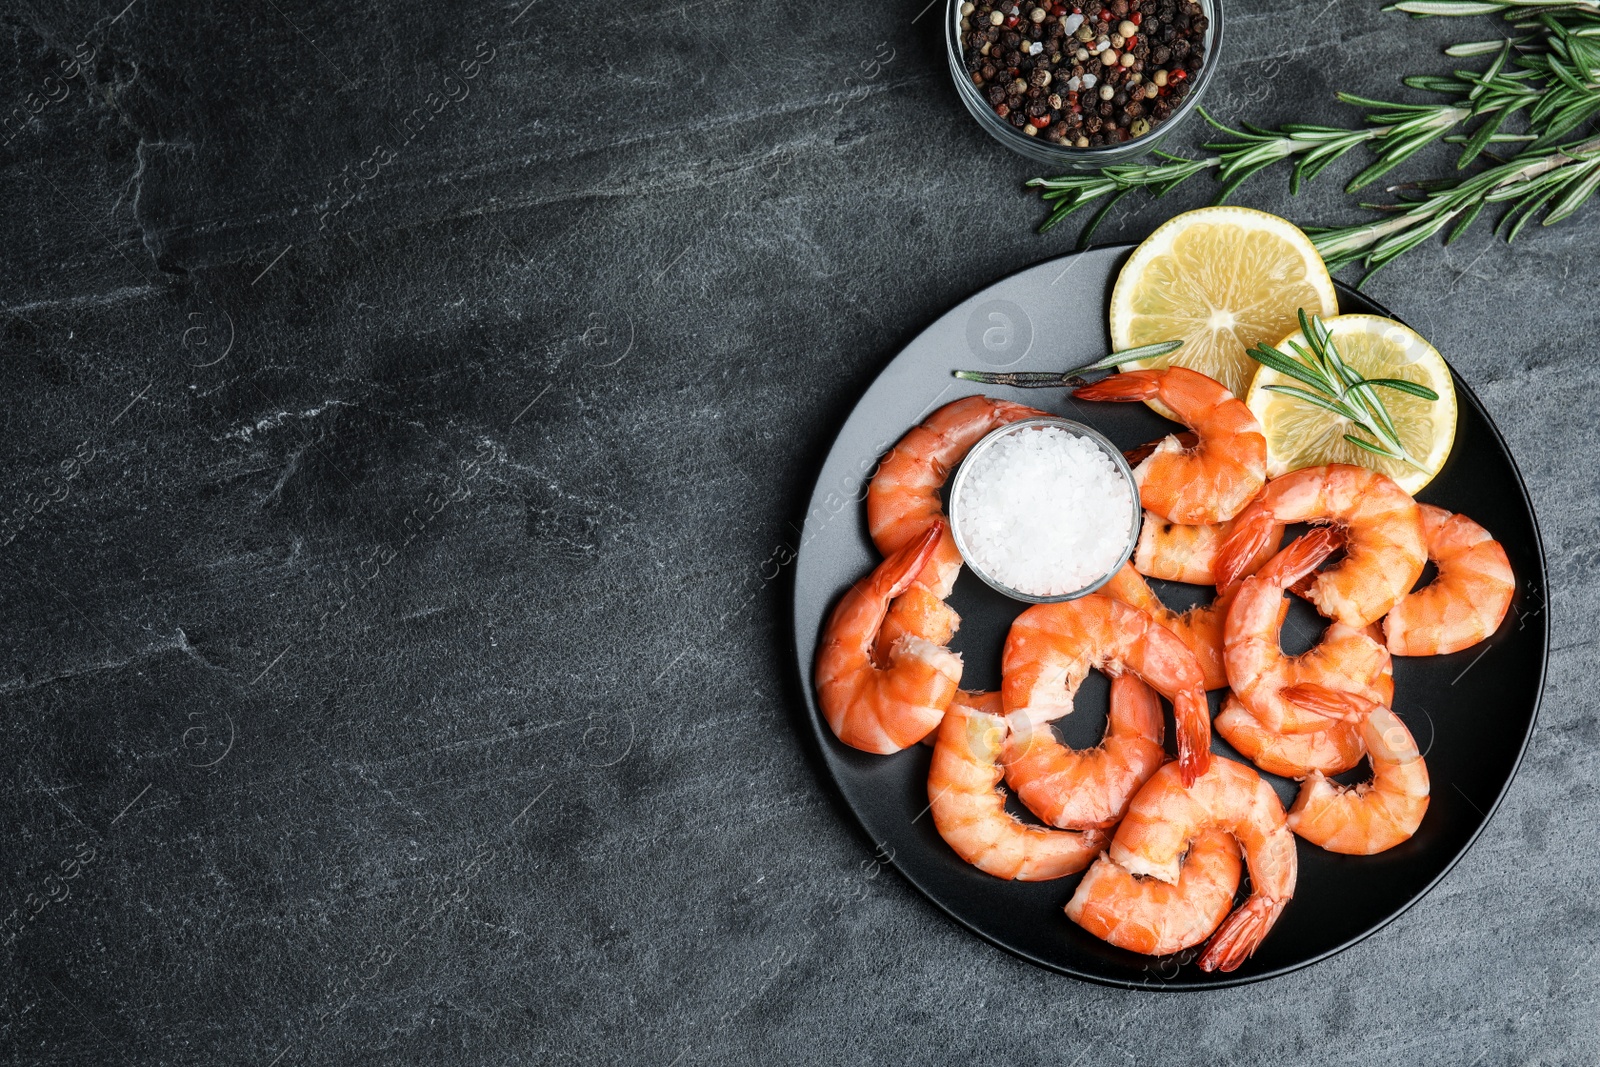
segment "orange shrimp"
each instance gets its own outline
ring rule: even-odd
[[[1058,742],[1049,726],[1022,715],[1010,720],[1012,727],[1005,745],[1004,762],[1006,782],[1029,810],[1051,826],[1074,829],[1105,828],[1114,825],[1121,817],[1130,798],[1164,762],[1162,709],[1154,691],[1130,672],[1111,680],[1110,708],[1105,736],[1097,748],[1075,751]]]
[[[1428,505],[1419,505],[1428,557],[1437,565],[1437,576],[1426,587],[1408,594],[1391,609],[1383,624],[1389,650],[1396,655],[1416,656],[1454,653],[1482,641],[1498,629],[1509,608],[1517,584],[1503,547],[1482,527],[1465,516]]]
[[[913,583],[905,592],[893,599],[879,632],[873,655],[878,662],[888,662],[893,645],[903,636],[910,635],[940,646],[948,646],[958,629],[961,621],[958,613],[928,588],[918,583]]]
[[[1048,414],[1019,404],[975,394],[944,405],[906,434],[882,460],[868,488],[866,499],[868,526],[875,544],[886,557],[917,538],[936,521],[943,530],[937,549],[916,580],[942,600],[950,595],[963,562],[945,521],[940,492],[950,474],[973,446],[990,431],[1018,420]]]
[[[1137,570],[1148,577],[1199,585],[1216,585],[1215,564],[1218,553],[1234,528],[1234,522],[1202,525],[1185,525],[1165,520],[1146,510],[1132,561]],[[1244,567],[1243,576],[1253,574],[1278,551],[1285,526],[1274,523],[1259,551]]]
[[[1035,605],[1017,617],[1008,634],[1002,657],[1002,694],[1006,711],[1017,723],[1019,711],[1038,723],[1070,713],[1075,692],[1092,667],[1114,676],[1129,670],[1173,702],[1180,762],[1187,780],[1204,772],[1210,757],[1209,708],[1205,699],[1204,676],[1192,652],[1175,636],[1146,613],[1104,595],[1091,594],[1072,601]]]
[[[963,669],[959,655],[912,634],[902,636],[889,651],[886,668],[878,666],[870,656],[891,600],[909,587],[937,549],[945,525],[937,520],[917,539],[903,547],[845,593],[826,624],[816,659],[815,678],[819,705],[830,726],[843,743],[865,751],[887,755],[916,743],[937,727],[956,692]]]
[[[1288,816],[1288,828],[1303,838],[1330,851],[1352,855],[1373,855],[1409,840],[1419,827],[1429,804],[1430,778],[1412,735],[1388,706],[1361,697],[1315,685],[1300,685],[1285,691],[1289,698],[1323,714],[1359,722],[1374,777],[1355,786],[1342,786],[1314,772],[1304,783]]]
[[[1256,500],[1240,514],[1217,562],[1216,575],[1220,589],[1240,581],[1248,561],[1255,556],[1274,523],[1314,522],[1335,524],[1344,534],[1345,559],[1318,575],[1305,594],[1326,617],[1361,628],[1381,618],[1412,589],[1426,564],[1427,552],[1420,511],[1414,499],[1388,476],[1357,465],[1335,464],[1298,470],[1268,482]]]
[[[1183,857],[1176,882],[1169,884],[1154,878],[1137,878],[1104,854],[1091,865],[1065,909],[1069,918],[1089,933],[1120,948],[1149,955],[1169,955],[1201,943],[1215,931],[1231,909],[1243,873],[1239,848],[1231,834],[1218,830],[1199,831]]]
[[[997,693],[961,693],[954,698],[939,728],[928,779],[929,809],[938,832],[959,856],[985,872],[1001,878],[1030,881],[1054,879],[1082,871],[1105,845],[1108,836],[1102,831],[1066,831],[1025,824],[1005,810],[1005,793],[998,787],[1003,773],[999,763],[1007,730]]]
[[[1359,727],[1338,721],[1320,731],[1285,734],[1266,729],[1231,692],[1224,700],[1223,707],[1213,722],[1214,731],[1260,770],[1285,777],[1302,778],[1312,773],[1337,774],[1355,767],[1365,754]]]
[[[1173,435],[1163,440],[1134,471],[1144,508],[1173,521],[1188,524],[1216,523],[1232,519],[1257,495],[1265,482],[1266,442],[1258,420],[1246,405],[1213,378],[1179,366],[1159,370],[1139,370],[1115,374],[1074,391],[1074,396],[1084,400],[1126,402],[1158,399],[1195,433],[1196,443],[1188,449]]]
[[[1182,640],[1195,656],[1204,676],[1204,686],[1207,690],[1225,687],[1228,683],[1223,654],[1224,628],[1228,609],[1233,599],[1233,591],[1218,595],[1210,604],[1198,605],[1180,613],[1168,609],[1133,566],[1125,564],[1100,590],[1108,596],[1145,611]]]
[[[1288,606],[1284,590],[1318,566],[1337,547],[1339,536],[1335,530],[1322,526],[1292,543],[1256,574],[1244,580],[1235,593],[1225,624],[1224,657],[1230,684],[1243,705],[1270,733],[1287,734],[1325,730],[1330,724],[1327,718],[1284,699],[1281,692],[1286,686],[1308,682],[1368,692],[1390,665],[1389,652],[1364,629],[1331,622],[1317,647],[1295,657],[1284,654],[1280,642],[1280,631]]]
[[[1365,754],[1360,727],[1352,723],[1330,720],[1325,730],[1288,734],[1283,734],[1267,729],[1249,712],[1235,694],[1229,692],[1213,724],[1214,731],[1261,770],[1286,777],[1303,778],[1316,771],[1326,775],[1342,773],[1355,767]],[[1392,701],[1394,689],[1392,671],[1387,665],[1369,689],[1373,699],[1386,704]]]
[[[1242,763],[1214,757],[1208,770],[1186,788],[1176,764],[1167,764],[1136,794],[1112,840],[1108,857],[1131,875],[1152,877],[1170,885],[1179,883],[1184,853],[1204,830],[1221,830],[1231,835],[1242,847],[1251,893],[1244,903],[1221,922],[1198,962],[1203,970],[1233,971],[1259,947],[1294,893],[1297,876],[1297,851],[1283,808],[1271,786]]]

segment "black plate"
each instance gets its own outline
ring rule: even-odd
[[[1111,947],[1077,928],[1062,912],[1079,879],[1027,884],[995,879],[962,862],[941,840],[926,813],[929,748],[922,746],[888,757],[863,754],[837,742],[818,711],[811,677],[814,651],[827,611],[844,590],[879,561],[865,526],[864,491],[877,459],[934,407],[973,392],[1006,396],[1092,424],[1124,448],[1157,438],[1173,426],[1140,404],[1081,404],[1059,392],[985,388],[950,377],[954,368],[1056,370],[1084,363],[1110,350],[1104,317],[1111,285],[1129,246],[1093,250],[1029,268],[980,292],[932,324],[887,366],[850,414],[824,464],[808,512],[796,566],[794,617],[797,659],[809,712],[828,770],[867,833],[909,880],[958,921],[989,941],[1041,966],[1087,980],[1132,987],[1211,988],[1272,978],[1323,959],[1374,933],[1423,896],[1469,849],[1510,785],[1534,726],[1545,670],[1548,635],[1543,551],[1531,503],[1505,443],[1466,382],[1455,378],[1460,413],[1454,450],[1445,468],[1418,498],[1473,517],[1503,542],[1520,584],[1506,621],[1489,641],[1451,656],[1395,659],[1396,708],[1425,752],[1432,783],[1431,807],[1412,841],[1376,857],[1345,857],[1299,842],[1300,876],[1295,897],[1255,956],[1231,974],[1204,974],[1187,957],[1155,959]],[[953,646],[965,656],[964,689],[997,689],[999,655],[1008,626],[1025,605],[1006,599],[964,572],[951,601],[964,620]],[[1056,724],[1068,744],[1093,745],[1104,727],[1107,685],[1093,674],[1078,695],[1077,712]],[[1285,645],[1293,653],[1311,645],[1324,624],[1298,600],[1285,627]],[[1389,315],[1365,296],[1340,286],[1341,310]],[[1178,604],[1187,587],[1156,583],[1168,603]],[[1296,783],[1266,775],[1288,805]],[[1219,737],[1214,751],[1240,759]]]

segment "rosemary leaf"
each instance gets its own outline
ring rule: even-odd
[[[1346,433],[1342,438],[1347,442],[1383,457],[1393,460],[1399,460],[1405,458],[1393,454],[1388,450],[1373,443]]]
[[[1108,369],[1126,363],[1158,358],[1176,351],[1184,345],[1184,340],[1169,340],[1128,349],[1114,353],[1092,363],[1073,368],[1070,373],[1079,373],[1089,370]]]
[[[1284,356],[1275,349],[1262,345],[1258,345],[1246,352],[1252,359],[1273,370],[1286,376],[1291,377],[1314,389],[1323,387],[1323,380],[1306,369],[1295,361]]]
[[[1359,424],[1367,421],[1345,403],[1328,399],[1323,396],[1293,386],[1273,384],[1263,386],[1265,390],[1291,396],[1327,410]]]
[[[1391,389],[1409,394],[1428,401],[1435,401],[1439,400],[1439,395],[1432,389],[1408,380],[1383,378],[1381,379],[1364,379],[1362,384]]]

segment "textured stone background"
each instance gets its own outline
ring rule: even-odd
[[[802,741],[785,629],[789,590],[761,566],[793,533],[822,452],[862,386],[914,332],[979,286],[1072,246],[1073,233],[1034,234],[1041,208],[1019,186],[1035,169],[989,142],[952,96],[934,13],[913,4],[425,2],[14,0],[0,14],[4,110],[52,97],[0,147],[5,213],[3,378],[4,765],[0,913],[17,908],[0,973],[0,1057],[18,1063],[741,1063],[757,1061],[1570,1064],[1597,1062],[1596,698],[1592,694],[1597,384],[1591,361],[1600,208],[1506,248],[1480,226],[1450,249],[1431,245],[1373,280],[1370,291],[1428,333],[1485,399],[1528,477],[1550,553],[1556,644],[1541,722],[1520,777],[1479,844],[1438,890],[1384,932],[1325,964],[1264,986],[1177,998],[1087,986],[1031,968],[961,932],[891,873],[868,878],[870,855]],[[1370,1],[1290,4],[1234,0],[1214,112],[1226,119],[1342,121],[1333,88],[1388,96],[1404,71],[1446,68],[1439,42],[1488,35],[1491,24],[1411,23]],[[1238,199],[1313,224],[1356,218],[1335,174],[1292,201],[1279,174],[1248,184]],[[1211,194],[1199,183],[1164,202],[1125,201],[1100,236],[1125,241]],[[73,50],[92,58],[74,80],[46,82]]]

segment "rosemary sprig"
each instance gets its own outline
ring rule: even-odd
[[[1369,440],[1346,433],[1343,440],[1380,456],[1418,466],[1401,441],[1378,391],[1385,388],[1437,402],[1438,394],[1425,386],[1398,378],[1367,379],[1348,366],[1339,355],[1331,334],[1320,317],[1300,309],[1298,313],[1305,346],[1291,340],[1288,345],[1293,354],[1259,343],[1246,353],[1264,366],[1301,383],[1304,387],[1269,383],[1264,389],[1300,399],[1345,418],[1373,438]]]
[[[1125,363],[1155,358],[1173,353],[1185,343],[1181,340],[1170,340],[1115,352],[1096,361],[1061,372],[988,372],[959,370],[952,372],[955,378],[988,384],[1025,388],[1077,387],[1086,383],[1080,376],[1085,371],[1108,369]]]
[[[1080,244],[1085,244],[1106,214],[1122,197],[1137,189],[1144,189],[1160,197],[1191,177],[1221,163],[1220,158],[1190,160],[1158,151],[1153,154],[1163,161],[1153,164],[1138,163],[1108,166],[1095,173],[1069,174],[1054,178],[1034,178],[1026,184],[1044,190],[1042,198],[1053,206],[1051,214],[1039,231],[1047,231],[1069,216],[1105,196],[1111,196],[1080,234]]]
[[[1534,215],[1545,209],[1543,225],[1553,225],[1574,214],[1600,187],[1600,137],[1546,151],[1530,150],[1471,176],[1398,187],[1413,197],[1393,205],[1364,205],[1387,213],[1387,218],[1374,222],[1308,231],[1331,271],[1351,263],[1360,263],[1372,273],[1447,228],[1446,243],[1461,235],[1490,205],[1510,205],[1495,227],[1511,242]]]

